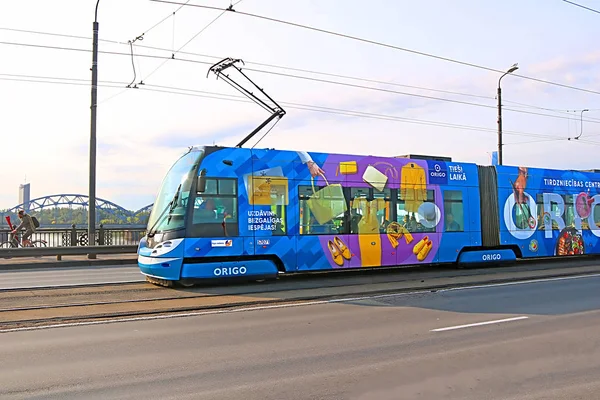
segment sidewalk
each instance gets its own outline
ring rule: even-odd
[[[62,256],[62,260],[58,261],[55,256],[35,257],[17,257],[8,259],[4,258],[0,258],[0,270],[27,269],[39,268],[62,267],[94,266],[109,265],[133,265],[137,264],[137,254],[132,253],[130,254],[102,254],[96,255],[96,259],[89,260],[86,255],[72,256]]]

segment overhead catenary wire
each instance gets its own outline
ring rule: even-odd
[[[494,97],[490,96],[459,92],[405,84],[353,76],[293,67],[289,66],[258,62],[245,60],[245,65],[253,65],[262,66],[320,75],[360,81],[409,88],[420,90],[437,92],[462,96],[486,99],[494,99]],[[90,40],[91,37],[54,33],[0,27],[0,30],[5,30],[30,33],[41,35],[45,35]],[[208,58],[218,60],[224,59],[226,57],[183,51],[179,50],[179,54]],[[163,51],[173,53],[172,49],[161,47],[138,44],[135,45],[138,47],[152,50]],[[106,39],[99,39],[99,41],[113,44],[128,45],[128,42]],[[240,2],[240,0],[234,6]]]
[[[313,70],[273,64],[248,61],[244,61],[248,65],[254,65],[287,70],[340,78],[392,86],[402,87],[420,90],[484,99],[495,100],[495,97],[432,88],[378,80]],[[504,100],[504,103],[508,103],[513,104],[513,107],[530,108],[543,110],[558,113],[567,114],[569,110],[562,110],[545,107],[536,106],[508,100]],[[80,39],[89,39],[91,38],[81,36],[16,29],[10,28],[1,28],[6,30],[31,33]],[[182,51],[178,51],[179,54],[189,55],[221,60],[224,56],[218,56]],[[172,49],[136,44],[137,47],[172,53]],[[109,43],[122,45],[126,45],[129,43],[106,39],[99,40]],[[587,117],[589,120],[600,121],[600,119],[591,117]],[[598,111],[599,109],[589,109],[589,111]],[[242,1],[243,0],[239,0],[234,6]],[[140,69],[138,64],[138,70]]]
[[[422,120],[410,118],[358,111],[337,108],[309,105],[291,102],[281,101],[280,103],[289,107],[289,108],[304,109],[312,111],[328,112],[334,114],[352,115],[351,113],[358,114],[355,116],[371,117],[377,119],[392,119],[402,121],[427,124],[428,125],[450,127],[460,129],[472,130],[490,132],[496,133],[496,128],[475,127],[467,125],[455,124],[441,122]],[[511,135],[518,135],[534,137],[551,138],[551,140],[567,140],[566,136],[563,138],[545,134],[539,134],[517,131],[502,131]],[[217,94],[209,92],[183,88],[177,88],[154,85],[150,85],[150,87],[155,87],[195,93],[204,93]],[[245,97],[240,96],[221,94],[217,95],[235,97],[242,100]]]
[[[329,114],[389,121],[453,129],[459,129],[465,131],[475,131],[495,133],[495,129],[462,125],[400,117],[374,114],[351,110],[344,111],[330,111],[327,107],[311,106],[306,107],[289,105],[294,103],[281,102],[281,104],[286,104],[289,108]],[[232,96],[230,95],[218,94],[215,96],[205,95],[168,90],[151,89],[147,87],[140,87],[140,90],[154,92],[181,95],[239,102],[246,103],[251,103],[251,101],[240,96],[240,98],[229,98],[220,96]],[[549,135],[512,131],[503,131],[505,135],[524,136],[538,138],[549,138],[545,140],[536,140],[530,142],[557,141],[563,141],[567,139]],[[64,84],[64,82],[24,80],[28,82],[59,84]],[[600,146],[600,142],[594,142],[585,140],[581,140],[577,142]],[[71,82],[65,84],[74,85],[87,86],[86,83]],[[0,80],[20,80],[15,78],[0,78]],[[98,85],[117,89],[122,86],[114,86]],[[521,144],[519,143],[506,143],[509,144]],[[598,136],[599,134],[588,136]],[[181,91],[186,89],[177,89]]]
[[[495,130],[490,128],[478,127],[440,122],[421,120],[396,116],[387,115],[335,108],[309,105],[298,103],[282,102],[280,103],[294,108],[311,111],[316,111],[327,112],[332,114],[349,115],[372,117],[376,119],[383,119],[422,123],[438,126],[450,127],[471,130],[479,130],[487,132],[494,132]],[[192,96],[251,103],[251,101],[242,96],[233,95],[203,91],[157,85],[145,85],[148,87],[154,87],[167,90],[158,90],[143,88],[145,90],[166,93],[192,95]],[[23,75],[21,79],[15,74],[0,74],[0,80],[18,81],[87,86],[86,80],[82,79],[77,79],[46,77],[37,77],[29,75]],[[122,87],[123,82],[114,82],[110,81],[100,85],[103,87],[118,88]],[[545,135],[506,131],[507,134],[515,134],[527,136],[542,137],[549,137]],[[8,76],[13,78],[2,78],[2,76]],[[54,80],[60,80],[63,82],[57,82]],[[64,82],[70,80],[75,82]]]
[[[176,51],[174,50],[172,54],[171,58],[165,60],[156,68],[140,81],[140,84],[144,84],[144,80],[146,80],[149,78],[165,65],[170,59],[175,59],[175,55],[189,44],[219,19],[229,10],[229,8],[225,9],[216,17],[201,29],[180,47]],[[187,2],[181,5],[181,7],[185,6],[190,0],[187,1]],[[244,0],[240,0],[235,4],[239,3]],[[174,40],[173,42],[173,49],[174,47]],[[232,8],[232,6],[229,7]],[[173,34],[174,37],[174,31]]]
[[[145,31],[140,35],[139,34],[138,38],[142,38],[148,33],[157,27],[170,18],[174,18],[176,13],[180,10],[192,0],[188,0],[182,4],[175,10]]]
[[[514,101],[509,101],[502,99],[503,103],[510,103],[514,107],[518,107],[532,109],[537,109],[557,113],[568,115],[571,115],[572,112],[578,112],[582,109],[577,110],[569,109],[564,109],[566,108],[561,109],[545,107],[537,106],[523,103]],[[588,109],[588,111],[599,111],[597,110]],[[590,118],[593,119],[599,119],[597,118]]]
[[[413,124],[432,126],[472,131],[477,131],[495,133],[495,129],[489,128],[435,121],[424,120],[412,118],[350,110],[291,102],[282,102],[280,103],[294,109],[338,115],[349,116],[408,123]],[[251,103],[251,101],[242,96],[189,89],[155,85],[147,85],[147,87],[140,87],[141,90],[146,90],[151,92],[166,93],[190,96],[247,103]],[[0,74],[0,80],[22,81],[26,82],[60,84],[87,86],[86,80],[80,79],[10,74]],[[557,137],[552,135],[515,131],[503,131],[506,135],[523,136],[554,141],[567,140],[563,137]],[[108,81],[99,83],[100,87],[118,88],[122,88],[123,82]],[[1,76],[9,76],[5,79]]]
[[[218,7],[196,4],[184,4],[186,6],[225,11],[231,11],[235,14],[266,20],[273,22],[287,25],[349,39],[378,46],[419,55],[461,65],[475,68],[498,73],[504,74],[506,71],[496,69],[472,63],[424,52],[393,45],[377,41],[332,31],[307,25],[251,13],[226,9]],[[518,74],[512,73],[512,75],[520,78],[570,89],[580,91],[596,94],[600,94],[600,92],[559,83],[540,79]],[[183,3],[167,0],[149,0],[155,2],[181,5]]]
[[[514,101],[510,101],[503,99],[503,103],[508,103],[512,104],[512,107],[517,107],[543,110],[546,111],[557,113],[568,115],[571,115],[571,112],[575,112],[575,111],[579,112],[581,110],[560,109],[544,107],[536,106]],[[600,121],[600,118],[587,117],[591,120],[595,120]],[[588,111],[595,111],[593,110],[588,108]],[[594,110],[597,111],[599,110]]]
[[[372,87],[328,80],[283,73],[249,68],[245,68],[245,70],[250,71],[287,77],[301,79],[350,87],[383,92],[394,94],[397,94],[422,98],[432,100],[448,102],[453,103],[486,108],[497,109],[497,106],[488,105],[479,103],[475,103],[457,100],[424,95]],[[571,119],[570,117],[564,117],[556,115],[552,115],[503,107],[503,110],[526,114],[544,116],[552,118]],[[587,120],[587,122],[600,123],[600,120]]]
[[[567,138],[557,138],[553,139],[541,139],[529,141],[523,141],[503,143],[503,145],[519,145],[536,143],[547,142],[566,141],[569,139]]]
[[[560,110],[555,110],[549,109],[533,106],[523,105],[526,107],[538,108],[541,109],[554,112],[563,112]],[[557,140],[565,140],[561,138],[557,138],[559,139],[548,139],[548,141]],[[536,140],[538,141],[534,141],[534,142],[547,141],[545,140]],[[391,83],[381,82],[381,83],[385,84],[389,84]],[[519,144],[524,142],[522,142],[518,143],[510,143],[513,144]],[[180,60],[183,61],[192,61],[190,60]],[[255,63],[256,66],[260,63]],[[423,89],[426,90],[433,90],[431,89]],[[148,46],[142,46],[145,47],[150,47]],[[591,144],[592,142],[587,141]],[[347,78],[350,79],[354,79],[352,78]],[[457,93],[452,93],[455,94],[459,94]],[[544,114],[540,114],[538,115],[542,115]],[[525,143],[529,143],[527,142],[525,142]],[[135,74],[135,69],[134,72]],[[439,91],[442,92],[444,91]]]
[[[375,91],[421,98],[432,100],[459,104],[491,109],[496,109],[496,106],[450,99],[419,94],[372,87],[322,79],[262,70],[253,68],[244,68],[246,70],[280,76],[338,85]],[[0,41],[0,44],[59,50],[82,52],[92,52],[88,49],[54,46]],[[552,115],[522,110],[518,110],[504,107],[503,110],[525,114],[542,116],[546,117],[571,120],[573,118],[556,115]],[[212,65],[212,63],[203,61],[177,58],[173,60],[184,62],[208,65]],[[131,56],[130,53],[111,51],[100,51],[98,53],[125,56]],[[138,57],[142,57],[167,60],[170,59],[162,56],[143,54],[137,54]],[[582,120],[591,123],[600,123],[600,120],[586,119]],[[107,99],[102,101],[104,103]]]

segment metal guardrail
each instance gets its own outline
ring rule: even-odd
[[[56,256],[59,261],[61,256],[77,255],[100,254],[129,254],[137,252],[137,245],[124,245],[122,246],[72,246],[37,248],[32,247],[0,249],[0,259],[4,258],[27,257]]]
[[[42,246],[36,244],[36,247],[59,247],[80,246],[85,247],[90,244],[88,239],[87,228],[79,228],[74,225],[70,227],[65,227],[61,228],[53,227],[42,227],[38,228],[31,238],[32,241],[41,241],[45,242]],[[96,242],[93,246],[112,246],[137,245],[145,234],[146,229],[141,227],[105,227],[101,224],[96,231]],[[10,240],[10,230],[0,228],[0,244]],[[22,231],[19,234],[19,241],[21,241]]]

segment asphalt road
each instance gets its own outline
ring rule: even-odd
[[[29,288],[44,287],[98,284],[106,283],[139,282],[145,281],[145,277],[141,274],[137,265],[117,265],[113,266],[106,266],[64,267],[16,270],[0,270],[0,290],[5,289]]]
[[[60,328],[0,334],[0,398],[69,399],[278,399],[376,399],[459,399],[464,400],[503,399],[597,399],[600,390],[600,276],[525,284],[475,288],[286,308],[266,308],[243,312],[212,314],[191,317]]]

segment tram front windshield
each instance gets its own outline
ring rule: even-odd
[[[148,220],[148,232],[149,234],[180,229],[184,227],[185,223],[185,213],[191,187],[196,172],[198,160],[203,156],[203,151],[193,151],[181,157],[171,168],[164,179]]]

